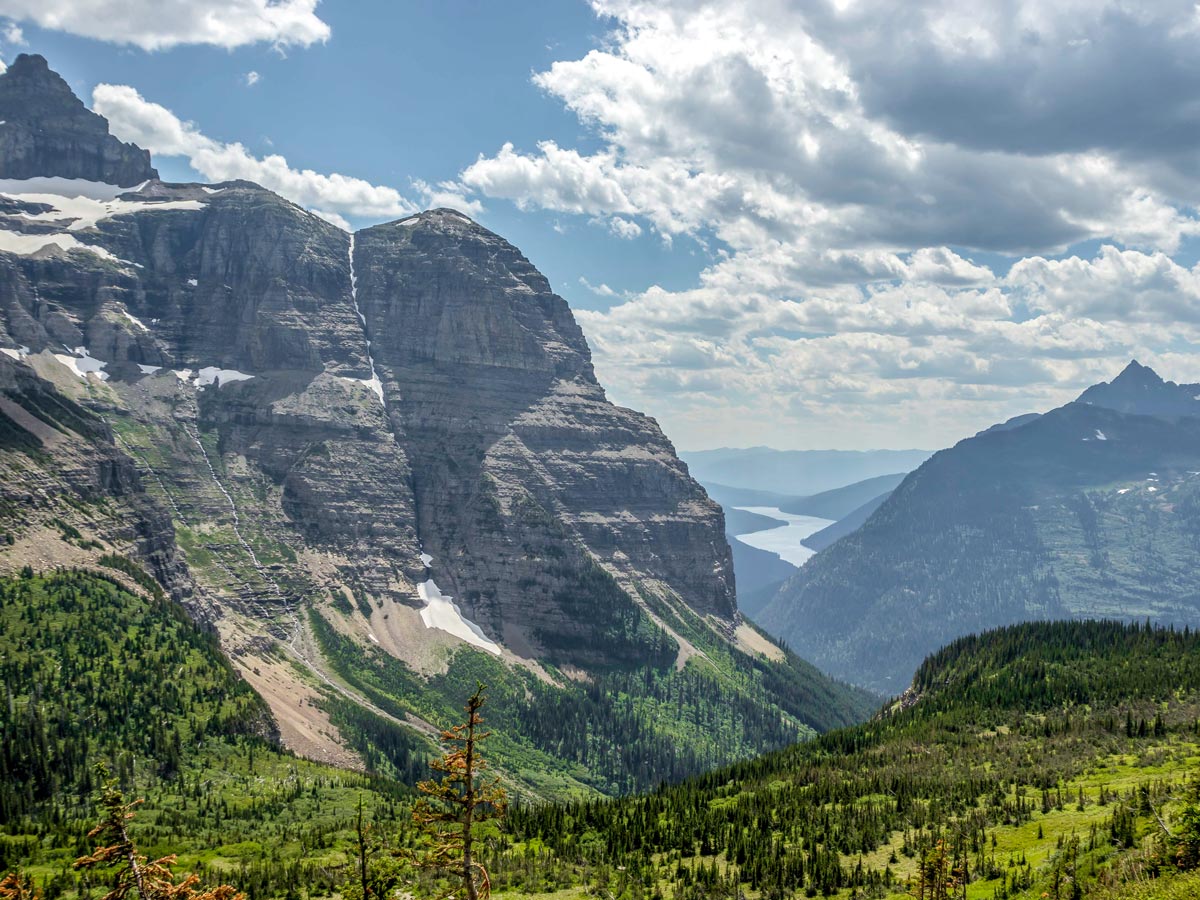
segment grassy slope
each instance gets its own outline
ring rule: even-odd
[[[1013,885],[1010,896],[1040,897],[1063,842],[1079,837],[1077,876],[1091,894],[1105,872],[1134,871],[1154,827],[1147,803],[1171,815],[1171,792],[1200,767],[1200,639],[1106,624],[1027,625],[959,642],[929,660],[916,678],[920,700],[881,719],[638,798],[513,811],[508,834],[489,849],[494,885],[507,896],[548,894],[556,900],[608,891],[616,898],[747,896],[751,898],[817,893],[898,898],[921,850],[940,834],[960,846],[975,874],[967,897],[988,900]],[[183,866],[228,879],[257,898],[293,894],[327,896],[344,876],[356,805],[361,796],[379,829],[401,843],[409,840],[407,791],[391,782],[323,767],[278,752],[264,730],[259,701],[240,684],[212,642],[166,601],[128,591],[92,573],[63,573],[0,581],[0,652],[15,711],[4,715],[6,825],[0,837],[0,868],[26,867],[57,897],[79,888],[68,862],[87,847],[83,835],[91,820],[85,759],[67,769],[60,761],[63,750],[110,758],[131,788],[149,801],[135,825],[148,853],[180,852]],[[20,812],[11,804],[28,779],[13,768],[25,733],[12,728],[33,701],[45,722],[63,722],[40,752],[56,772],[74,773]],[[1187,895],[1188,880],[1114,894],[1114,900],[1170,900]],[[168,748],[180,734],[178,762],[169,768],[151,747],[158,721]],[[805,864],[804,881],[779,879],[771,867],[781,860]],[[95,728],[70,729],[91,715]]]
[[[959,642],[929,661],[918,678],[922,699],[883,719],[634,800],[520,812],[513,817],[514,843],[494,860],[498,879],[515,891],[540,892],[587,884],[635,897],[783,896],[814,895],[901,897],[921,853],[940,837],[963,855],[973,875],[966,895],[973,900],[1007,896],[1041,897],[1055,863],[1066,864],[1073,838],[1080,841],[1070,865],[1084,893],[1097,893],[1103,880],[1146,864],[1141,850],[1156,832],[1151,806],[1169,817],[1182,781],[1200,771],[1200,639],[1106,624],[1040,624],[1006,629],[979,640]],[[1134,736],[1126,736],[1127,717],[1132,717]]]

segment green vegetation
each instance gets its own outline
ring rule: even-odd
[[[879,718],[633,798],[514,805],[502,825],[472,823],[472,852],[497,896],[549,895],[553,900],[838,897],[847,900],[898,898],[1172,900],[1194,896],[1200,852],[1200,639],[1193,633],[1107,623],[1038,623],[962,639],[925,661],[911,690]],[[432,896],[455,881],[415,866],[433,843],[413,820],[415,793],[394,780],[426,777],[433,743],[356,706],[328,698],[325,709],[379,776],[362,776],[295,759],[275,748],[262,702],[235,676],[214,643],[164,597],[136,594],[100,572],[64,571],[40,575],[29,572],[0,582],[0,664],[10,701],[0,708],[0,872],[20,870],[47,900],[103,893],[111,884],[71,865],[91,851],[93,762],[110,763],[125,795],[147,799],[128,832],[151,860],[178,852],[179,866],[208,883],[228,882],[252,900],[308,897],[385,898],[397,889]],[[537,687],[483,654],[463,653],[421,693],[400,690],[413,674],[372,657],[371,699],[389,712],[404,713],[399,695],[450,723],[461,717],[451,686],[466,678],[502,675],[488,702],[493,757],[547,767],[533,782],[568,790],[585,773],[538,749],[536,742],[585,734],[577,752],[618,752],[616,731],[598,732],[571,706],[520,705],[516,696]],[[718,658],[697,661],[665,679],[658,713],[683,737],[702,727],[720,727],[720,716],[689,722],[688,679],[725,678],[744,664]],[[579,710],[622,708],[648,714],[655,687],[613,698],[611,682],[582,687],[574,700]],[[442,758],[461,789],[460,749]]]
[[[92,790],[91,769],[101,759],[114,759],[118,772],[127,778],[135,759],[154,759],[159,776],[176,775],[182,763],[183,747],[212,736],[230,737],[266,733],[270,719],[261,701],[223,662],[214,639],[191,627],[181,609],[166,605],[161,597],[141,603],[101,575],[65,572],[0,581],[0,669],[8,699],[0,713],[0,818],[6,822],[27,814],[43,803],[88,798]]]
[[[383,649],[362,647],[336,630],[315,611],[309,618],[325,655],[339,674],[381,709],[400,719],[409,713],[443,727],[457,719],[462,685],[482,681],[490,685],[489,717],[497,733],[493,755],[498,768],[519,778],[539,800],[594,793],[631,794],[810,737],[817,732],[862,719],[875,704],[870,695],[831,683],[798,659],[776,664],[732,650],[698,619],[690,625],[678,618],[671,624],[705,651],[678,669],[670,665],[606,669],[579,683],[561,675],[554,686],[523,669],[509,667],[487,654],[466,650],[457,652],[445,674],[425,680]],[[354,745],[370,759],[389,756],[389,751],[368,734],[359,734]],[[402,771],[408,764],[403,756],[391,758],[391,765]]]
[[[1162,837],[1160,818],[1178,831],[1190,822],[1184,784],[1200,762],[1200,640],[1193,634],[1104,623],[1029,624],[958,642],[922,666],[917,695],[906,696],[886,717],[634,799],[513,809],[508,844],[490,863],[496,883],[524,892],[551,891],[581,883],[631,897],[833,896],[875,898],[898,896],[937,883],[950,894],[978,900],[1045,895],[1060,900],[1094,891],[1132,870],[1147,878],[1177,865],[1179,851]]]
[[[95,889],[96,880],[72,868],[73,860],[93,849],[86,835],[95,822],[92,793],[101,786],[92,766],[107,762],[125,793],[147,800],[130,831],[152,858],[178,852],[181,864],[207,881],[233,880],[251,899],[331,893],[344,876],[353,843],[356,805],[365,795],[379,827],[395,830],[408,819],[411,791],[394,782],[300,760],[277,750],[265,705],[231,669],[212,636],[201,631],[171,601],[132,593],[102,572],[62,571],[38,575],[27,569],[22,576],[0,579],[0,671],[7,695],[0,709],[0,873],[19,868],[28,873],[47,900]]]

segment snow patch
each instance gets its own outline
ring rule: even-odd
[[[27,346],[22,346],[18,348],[0,348],[0,352],[18,361],[22,360],[29,355],[31,349]]]
[[[69,198],[82,197],[97,201],[110,201],[125,193],[138,191],[143,185],[131,188],[100,182],[60,177],[41,176],[25,179],[0,179],[0,193],[11,195],[40,194],[52,195],[58,198],[69,197]]]
[[[123,262],[106,249],[80,242],[72,235],[64,233],[56,234],[24,234],[0,229],[0,251],[26,256],[32,255],[48,247],[57,247],[65,251],[83,250],[114,262]]]
[[[149,375],[153,374],[161,370],[161,366],[138,364],[138,367],[142,374]]]
[[[250,380],[255,376],[235,370],[224,369],[213,366],[202,367],[197,373],[196,380],[197,385],[203,387],[211,385],[216,381],[220,387],[232,382]]]
[[[376,644],[380,643],[377,637],[372,633],[368,632],[368,638]]]
[[[1117,491],[1118,496],[1119,495],[1127,494],[1130,490],[1130,488],[1122,488]]]
[[[502,654],[501,647],[489,639],[476,624],[465,618],[451,597],[443,594],[434,581],[431,579],[418,585],[419,598],[427,605],[419,612],[426,627],[441,630],[453,635],[470,644],[498,656]]]
[[[198,286],[198,279],[194,278],[187,279],[187,284],[192,287]]]
[[[227,188],[215,188],[207,186],[202,186],[201,189],[206,193],[212,195],[218,194],[223,192]]]
[[[74,356],[63,354],[53,354],[54,358],[64,365],[80,378],[86,381],[89,374],[94,374],[101,380],[107,380],[110,376],[103,371],[107,364],[106,362],[92,358],[85,347],[77,347],[73,349]]]
[[[429,568],[433,561],[433,557],[427,553],[422,552],[419,557],[424,567]]]
[[[23,212],[18,214],[21,218],[31,221],[55,222],[67,219],[72,220],[66,229],[73,232],[84,230],[112,217],[150,211],[188,210],[193,211],[204,208],[204,202],[196,200],[162,201],[157,202],[114,199],[97,199],[84,195],[66,195],[53,192],[35,192],[13,193],[0,188],[0,192],[23,202],[43,204],[53,207],[48,211],[32,214]]]
[[[122,310],[121,315],[136,327],[145,332],[149,332],[149,328],[142,322],[126,310]]]
[[[1157,492],[1158,488],[1154,486],[1148,486],[1147,489],[1148,492]]]
[[[172,373],[182,382],[189,382],[193,376],[193,370],[186,368],[188,369],[176,370],[172,370]]]

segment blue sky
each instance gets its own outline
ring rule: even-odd
[[[282,153],[294,167],[341,172],[406,190],[412,178],[435,182],[453,178],[482,154],[493,154],[507,141],[557,140],[564,145],[595,149],[600,142],[571,114],[536,87],[530,76],[563,56],[581,56],[598,44],[611,24],[578,0],[525,0],[513,4],[463,0],[409,3],[358,0],[321,3],[318,13],[334,32],[329,41],[281,53],[264,43],[230,49],[201,45],[150,53],[23,23],[24,45],[5,47],[10,57],[17,52],[41,52],[85,101],[99,82],[131,85],[220,141],[240,141],[256,154]],[[580,277],[618,292],[639,290],[653,283],[679,289],[694,282],[708,255],[691,240],[669,249],[651,235],[635,241],[619,240],[602,227],[540,210],[520,212],[509,202],[489,203],[478,219],[523,249],[575,308],[607,308],[613,300],[582,287]],[[199,177],[181,157],[158,157],[156,162],[164,179],[191,180]],[[253,87],[245,83],[249,71],[260,75]],[[360,226],[373,220],[351,217]]]
[[[456,205],[519,246],[572,304],[593,348],[598,375],[616,401],[648,412],[685,449],[763,444],[787,448],[938,447],[1013,415],[1059,405],[1136,357],[1177,381],[1200,382],[1200,153],[1199,12],[1189,0],[979,0],[524,0],[512,3],[315,0],[0,0],[0,58],[40,51],[122,138],[150,148],[166,179],[252,178],[338,223],[357,227],[430,205]]]

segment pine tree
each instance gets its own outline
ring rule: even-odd
[[[0,900],[41,900],[42,893],[35,887],[32,877],[28,875],[24,875],[19,872],[13,872],[0,879]]]
[[[418,788],[425,796],[418,801],[413,813],[413,821],[422,828],[429,841],[419,856],[418,863],[424,867],[450,871],[462,884],[453,894],[465,894],[466,900],[486,900],[490,895],[490,880],[486,867],[475,858],[475,844],[489,822],[493,824],[504,815],[507,803],[506,796],[497,779],[482,781],[480,775],[487,766],[478,746],[492,734],[479,729],[483,722],[480,711],[485,702],[485,686],[481,683],[466,704],[467,720],[442,733],[441,740],[448,748],[445,754],[431,763],[432,769],[443,774],[442,779],[419,782]]]
[[[89,838],[100,839],[101,843],[92,854],[77,859],[73,867],[84,870],[100,867],[116,869],[115,886],[101,900],[124,900],[132,893],[140,900],[244,900],[244,896],[231,886],[222,885],[209,889],[198,889],[199,879],[195,874],[186,874],[181,882],[177,882],[171,868],[177,862],[174,854],[151,861],[141,855],[128,832],[127,824],[134,818],[136,808],[143,803],[141,799],[127,803],[116,779],[108,778],[107,768],[98,764],[96,772],[103,785],[97,801],[102,816],[100,823],[87,834]]]

